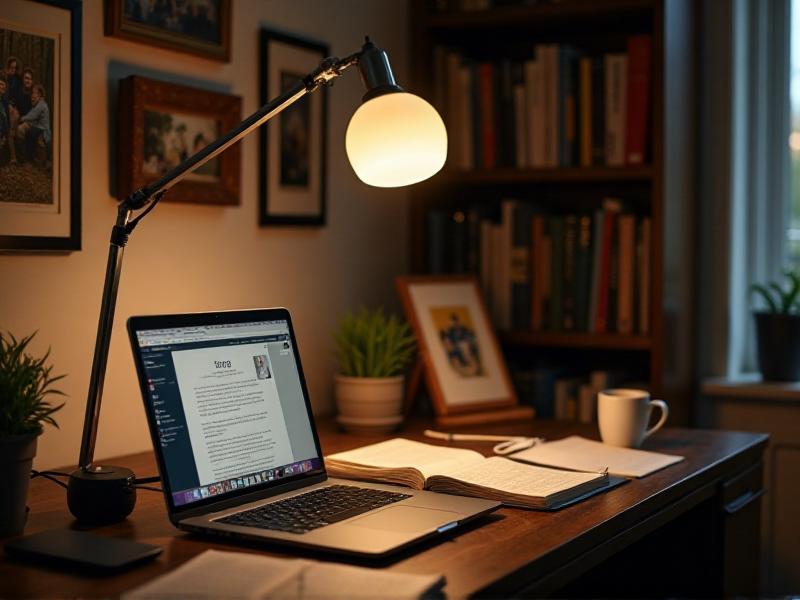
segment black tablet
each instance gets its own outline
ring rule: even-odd
[[[79,531],[62,529],[50,530],[13,540],[5,544],[5,553],[11,557],[46,562],[50,564],[75,567],[98,571],[116,571],[154,558],[162,552],[162,548],[156,546]]]

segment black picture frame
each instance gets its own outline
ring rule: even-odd
[[[0,252],[66,252],[81,250],[81,82],[82,32],[82,2],[78,0],[36,0],[37,3],[69,12],[69,74],[61,79],[70,81],[69,98],[70,114],[62,116],[60,120],[61,126],[60,134],[63,134],[63,128],[68,127],[69,143],[69,207],[64,212],[64,222],[68,221],[68,233],[64,235],[32,235],[0,234]],[[8,19],[8,15],[3,16]]]
[[[326,222],[326,171],[327,125],[327,91],[324,87],[302,98],[260,129],[259,202],[259,226],[324,226]],[[329,47],[325,43],[263,27],[260,32],[260,101],[262,106],[273,99],[284,89],[316,68],[323,59],[329,56]],[[298,134],[296,140],[292,140],[292,126],[299,124],[299,131],[305,131],[305,138]],[[302,149],[294,152],[286,146],[292,141]],[[282,77],[278,78],[278,68]]]

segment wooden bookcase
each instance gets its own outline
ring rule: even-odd
[[[601,356],[605,367],[636,363],[654,394],[665,398],[671,406],[671,424],[688,424],[692,415],[693,238],[694,46],[695,7],[687,0],[568,0],[497,6],[485,10],[465,12],[439,12],[432,9],[430,0],[412,0],[410,22],[411,77],[414,90],[432,99],[434,90],[433,48],[438,45],[459,48],[474,58],[503,59],[505,49],[528,43],[569,43],[596,53],[624,50],[628,36],[644,33],[652,35],[651,107],[648,160],[644,166],[626,167],[502,168],[465,170],[448,169],[412,189],[410,213],[410,265],[413,273],[426,272],[426,216],[430,210],[467,197],[496,203],[502,197],[527,198],[535,196],[537,203],[556,202],[559,196],[579,196],[588,190],[597,195],[635,197],[651,220],[651,330],[645,335],[544,332],[522,330],[498,332],[507,352],[548,353],[589,366]]]

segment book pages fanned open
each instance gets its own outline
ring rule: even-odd
[[[316,598],[349,599],[374,598],[377,589],[383,599],[412,600],[430,597],[444,586],[444,578],[440,575],[412,575],[382,570],[297,559],[283,559],[245,553],[208,550],[174,570],[124,594],[123,600],[167,599],[249,599],[296,600]]]
[[[528,449],[512,454],[510,458],[528,463],[578,471],[586,471],[607,468],[610,474],[623,477],[643,477],[685,459],[684,457],[634,449],[612,446],[578,436],[571,436],[563,439],[540,444]]]
[[[607,473],[580,473],[521,464],[501,457],[484,458],[480,453],[470,450],[431,445],[400,438],[395,439],[332,455],[326,458],[326,466],[331,476],[394,484],[446,493],[496,500],[511,506],[545,509],[564,503],[608,484]]]

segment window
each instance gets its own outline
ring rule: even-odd
[[[790,159],[791,171],[789,213],[789,221],[787,229],[787,242],[788,262],[796,268],[800,268],[800,0],[791,0],[791,49],[790,72],[790,90],[791,132],[789,137]]]

